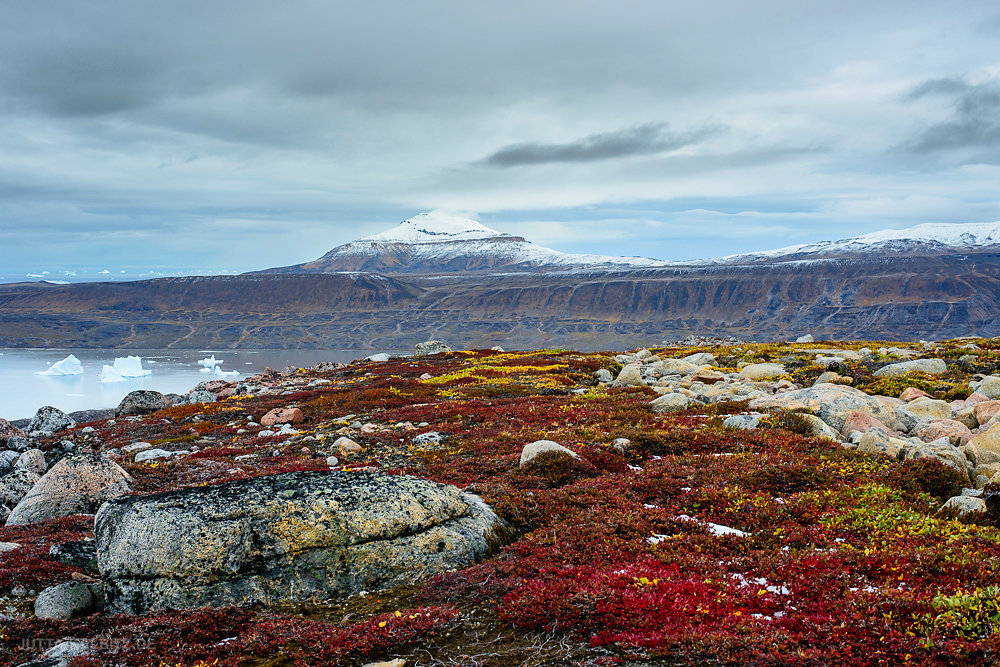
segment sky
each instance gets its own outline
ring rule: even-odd
[[[520,2],[270,0],[259,2],[48,1],[0,3],[0,280],[123,278],[246,271],[312,260],[336,245],[377,232],[420,212],[442,208],[562,251],[688,259],[714,257],[928,223],[1000,221],[1000,6],[993,2],[743,0],[709,2],[552,0]]]

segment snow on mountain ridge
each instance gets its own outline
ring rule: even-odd
[[[847,252],[871,252],[881,250],[906,250],[915,245],[934,246],[949,248],[969,249],[996,245],[1000,245],[1000,222],[986,223],[926,223],[903,229],[886,229],[859,236],[833,241],[825,241],[809,244],[801,244],[765,251],[738,254],[707,260],[697,260],[693,263],[733,263],[743,261],[756,261],[803,255],[831,255]]]
[[[564,267],[583,265],[606,265],[628,267],[645,267],[666,266],[668,262],[642,257],[625,257],[566,253],[541,246],[516,236],[491,229],[474,220],[438,211],[434,211],[414,216],[385,231],[358,239],[333,250],[324,257],[374,254],[387,245],[400,244],[409,246],[412,253],[422,261],[445,263],[459,256],[490,257],[511,264]]]
[[[381,243],[404,243],[408,244],[474,240],[512,236],[491,229],[474,220],[437,211],[422,213],[401,222],[395,227],[379,233],[358,239],[358,241],[367,241]]]

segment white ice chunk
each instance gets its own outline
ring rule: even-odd
[[[113,366],[105,364],[102,368],[100,379],[100,383],[107,383],[122,382],[126,380]]]
[[[217,377],[235,377],[240,375],[240,372],[235,370],[229,371],[225,371],[219,366],[214,366],[214,375]]]
[[[213,353],[211,356],[204,359],[198,361],[197,363],[202,366],[210,369],[217,366],[221,365],[223,360],[215,358]]]
[[[47,370],[36,372],[40,375],[55,376],[60,376],[79,375],[84,373],[82,365],[79,359],[72,354],[66,357],[66,358],[51,365]]]
[[[123,377],[140,377],[150,375],[152,371],[143,369],[141,358],[137,356],[129,356],[124,358],[116,358],[114,361],[114,370]]]

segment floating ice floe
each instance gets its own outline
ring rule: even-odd
[[[222,364],[223,360],[216,359],[213,353],[211,356],[204,359],[198,361],[197,363],[205,368],[209,370]]]
[[[126,380],[113,366],[105,364],[102,367],[100,378],[100,383],[107,383],[122,382]]]
[[[79,359],[72,354],[62,360],[54,363],[46,370],[37,372],[38,375],[55,376],[59,376],[80,375],[84,373],[82,365]]]
[[[217,377],[235,377],[241,374],[240,372],[235,370],[229,371],[225,371],[219,366],[214,366],[214,375]]]
[[[124,358],[115,358],[113,366],[114,370],[123,378],[134,377],[140,377],[150,375],[153,371],[142,369],[142,359],[138,356],[129,356]]]

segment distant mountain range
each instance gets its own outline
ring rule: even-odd
[[[737,335],[755,341],[811,334],[818,339],[911,339],[1000,334],[1000,224],[923,225],[841,240],[691,262],[568,254],[538,246],[523,238],[494,231],[472,220],[433,213],[418,215],[385,232],[339,246],[313,262],[237,276],[170,278],[122,283],[0,284],[0,347],[227,348],[329,348],[398,349],[434,337],[458,347],[566,347],[586,350],[627,348],[695,334]]]
[[[307,263],[264,270],[256,273],[328,273],[365,271],[388,274],[438,274],[493,273],[507,271],[538,271],[586,268],[625,268],[667,266],[666,262],[646,258],[567,254],[538,245],[521,237],[495,231],[471,219],[432,212],[417,215],[388,230],[336,247],[318,259]]]
[[[328,273],[365,271],[386,274],[449,274],[591,270],[610,270],[756,264],[811,260],[824,260],[887,254],[931,255],[945,253],[976,251],[1000,246],[1000,223],[944,224],[924,224],[906,229],[881,231],[848,239],[790,246],[774,250],[689,261],[671,261],[640,257],[626,257],[562,253],[533,243],[524,238],[493,230],[472,219],[432,212],[419,214],[383,232],[338,246],[316,260],[296,265],[268,269],[253,273]]]

